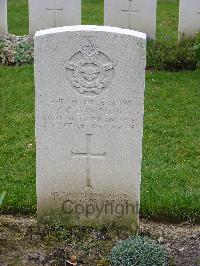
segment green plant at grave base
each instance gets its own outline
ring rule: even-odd
[[[121,241],[115,246],[113,248],[109,256],[110,261],[112,266],[135,266],[133,265],[142,266],[163,266],[167,265],[165,252],[163,248],[154,241],[151,239],[147,237],[135,236],[137,237],[131,237],[123,241]]]
[[[193,48],[194,52],[195,50],[197,61],[197,66],[196,64],[197,68],[200,68],[200,33],[198,34],[197,35]]]
[[[149,41],[147,44],[147,68],[149,69],[164,70],[173,71],[188,70],[192,70],[197,68],[197,64],[199,60],[199,52],[200,40],[198,34],[197,37],[193,39],[189,39],[182,41],[179,45],[170,40],[154,41]]]
[[[4,37],[0,37],[0,64],[5,65],[9,65],[13,66],[25,64],[32,64],[33,62],[33,56],[34,51],[33,42],[33,38],[28,36],[23,36],[23,37],[12,35],[8,35]]]
[[[147,69],[166,70],[170,71],[191,70],[195,69],[200,67],[200,33],[195,38],[182,41],[179,45],[175,43],[171,40],[163,40],[159,41],[155,40],[151,40],[147,42]],[[28,36],[19,37],[13,35],[9,35],[5,38],[0,38],[0,64],[7,65],[12,65],[33,64],[33,38]]]
[[[5,65],[6,61],[6,51],[5,50],[6,44],[5,40],[0,38],[0,64]]]
[[[0,50],[5,47],[5,41],[2,39],[0,39]]]
[[[15,51],[15,61],[16,65],[26,64],[30,64],[33,63],[33,44],[29,42],[23,41],[21,43],[17,44]]]

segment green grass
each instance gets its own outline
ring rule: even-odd
[[[93,25],[103,25],[104,21],[104,13],[103,6],[104,0],[82,0],[82,24]]]
[[[142,205],[142,212],[144,216],[157,217],[165,219],[178,221],[183,219],[200,219],[200,122],[200,78],[200,70],[192,72],[171,73],[157,72],[147,74],[147,82],[145,108],[143,159]]]
[[[17,68],[10,68],[0,67],[0,149],[0,184],[1,189],[0,194],[5,190],[6,194],[3,205],[7,212],[20,211],[26,213],[35,209],[35,203],[36,199],[35,192],[35,162],[34,139],[34,99],[33,70],[32,66],[27,67]],[[33,144],[33,148],[29,148],[29,144]]]
[[[170,0],[158,0],[157,13],[157,38],[160,39],[170,39],[177,40],[178,34],[178,30],[179,10],[179,1],[177,0],[174,1]]]
[[[157,21],[157,38],[160,39],[167,38],[171,38],[175,41],[177,39],[178,29],[178,16],[179,10],[178,12],[179,0],[170,1],[172,0],[158,0]],[[18,35],[28,34],[28,0],[8,0],[8,10],[9,32]],[[82,0],[82,24],[90,24],[103,25],[103,0]]]
[[[200,219],[200,126],[200,110],[199,106],[200,102],[200,70],[192,72],[170,73],[159,72],[147,73],[145,108],[143,159],[142,183],[141,212],[144,217],[151,217],[168,220]],[[2,207],[3,213],[34,213],[36,209],[35,178],[34,111],[34,101],[33,66],[25,66],[16,68],[4,67],[0,67],[0,94],[1,92],[0,121],[1,129],[0,136],[0,173],[1,192],[6,191],[6,195]],[[29,144],[33,144],[32,148]]]
[[[28,22],[28,0],[8,0],[8,29],[11,34],[20,35],[28,34]]]

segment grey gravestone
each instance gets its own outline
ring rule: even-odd
[[[119,27],[123,28],[127,28],[139,31],[146,33],[148,38],[155,39],[156,31],[156,24],[157,4],[157,0],[104,0],[104,25]]]
[[[140,196],[140,184],[142,149],[143,119],[145,76],[145,34],[128,30],[123,30],[118,28],[91,26],[73,26],[53,29],[37,32],[35,38],[35,74],[36,96],[36,130],[37,152],[37,187],[38,215],[39,219],[56,219],[64,221],[69,224],[108,224],[112,222],[135,229],[138,224],[138,215]]]
[[[200,31],[200,1],[198,0],[182,0],[180,1],[179,14],[179,40],[181,40],[189,37],[193,37],[196,33]]]
[[[73,25],[77,25],[81,24],[81,0],[29,0],[29,34],[34,35],[36,31],[55,27]]]
[[[0,34],[4,35],[7,34],[8,29],[7,28],[7,0],[0,0]]]

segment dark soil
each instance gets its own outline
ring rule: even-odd
[[[94,229],[83,227],[77,227],[67,230],[60,228],[39,226],[34,218],[30,217],[14,216],[0,216],[0,265],[4,266],[9,265],[58,265],[62,266],[69,265],[66,260],[71,260],[72,256],[77,256],[77,265],[88,265],[108,266],[109,264],[106,258],[114,244],[121,239],[125,239],[130,235],[127,231],[117,230],[110,227],[103,227],[98,229]],[[150,236],[159,242],[167,250],[169,261],[169,265],[192,266],[200,266],[200,225],[194,225],[187,223],[175,225],[158,223],[142,220],[140,227],[140,234]]]

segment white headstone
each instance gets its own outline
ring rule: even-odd
[[[34,35],[36,31],[51,28],[63,26],[74,25],[80,25],[81,23],[81,0],[29,0],[29,34]]]
[[[200,0],[180,0],[179,17],[179,39],[183,39],[185,38],[194,36],[199,30],[200,32]]]
[[[7,34],[7,0],[0,0],[0,34]]]
[[[148,38],[154,39],[156,34],[156,16],[157,4],[157,0],[104,0],[104,25],[119,27],[123,28],[127,28],[139,31],[146,33]]]
[[[37,32],[35,38],[35,74],[36,96],[36,131],[37,153],[37,184],[38,218],[44,218],[55,219],[56,215],[61,220],[71,224],[97,224],[114,222],[134,228],[138,225],[138,213],[140,197],[140,184],[142,149],[144,92],[145,76],[145,34],[128,30],[123,30],[118,28],[91,26],[75,26],[52,29]]]

